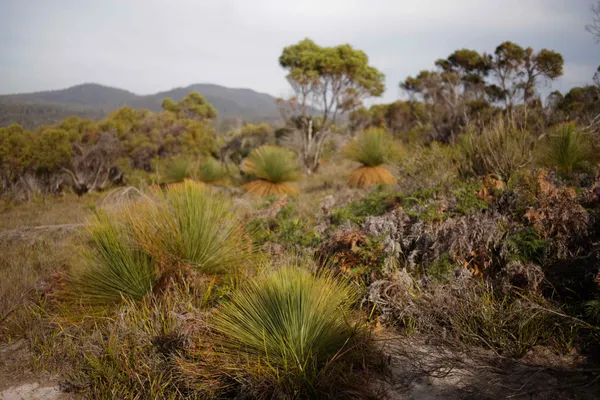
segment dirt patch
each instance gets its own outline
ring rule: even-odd
[[[437,399],[452,400],[475,399],[496,399],[559,400],[568,399],[587,400],[597,399],[600,392],[600,370],[579,365],[581,358],[576,355],[557,356],[552,358],[545,354],[539,357],[533,354],[521,361],[509,360],[490,352],[469,348],[428,343],[402,338],[392,338],[381,341],[382,347],[390,362],[390,377],[382,387],[388,399],[414,399],[424,400]],[[548,351],[534,348],[533,353]],[[539,361],[535,364],[529,363],[527,359]]]

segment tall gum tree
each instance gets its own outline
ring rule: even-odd
[[[287,78],[294,92],[294,96],[288,100],[279,99],[280,109],[290,128],[302,135],[301,160],[308,175],[318,170],[324,141],[332,130],[338,117],[359,107],[365,98],[381,96],[385,90],[383,74],[369,64],[368,56],[362,51],[358,50],[347,44],[331,47],[321,47],[308,38],[298,43],[284,48],[279,60],[280,65],[288,71]]]

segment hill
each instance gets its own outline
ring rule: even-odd
[[[218,111],[220,120],[237,119],[252,122],[265,122],[279,120],[275,97],[248,89],[229,88],[212,84],[195,84],[149,95],[139,95],[125,90],[92,83],[86,83],[65,89],[32,93],[8,95],[0,95],[0,126],[6,126],[12,123],[18,123],[28,128],[57,123],[68,116],[75,115],[83,118],[100,119],[113,110],[123,106],[148,109],[155,112],[160,111],[162,102],[166,97],[178,101],[191,92],[196,91],[203,95]]]

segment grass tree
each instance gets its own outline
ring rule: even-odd
[[[227,175],[227,171],[217,160],[212,157],[207,157],[204,161],[200,166],[197,173],[198,179],[200,181],[209,184],[217,184],[224,183],[226,179]]]
[[[254,178],[243,187],[250,193],[261,196],[268,196],[274,194],[292,194],[298,191],[291,183],[300,179],[300,169],[297,163],[294,153],[281,147],[266,145],[258,148],[251,152],[248,157],[244,160],[241,167],[243,172]]]
[[[82,263],[72,271],[72,288],[67,292],[86,302],[97,304],[109,303],[127,299],[139,300],[152,290],[160,289],[169,282],[191,272],[202,274],[219,274],[236,272],[252,255],[253,247],[240,216],[233,207],[230,200],[201,183],[186,180],[182,183],[169,185],[164,191],[158,187],[139,200],[125,205],[112,213],[99,213],[88,223]]]
[[[539,160],[542,165],[551,168],[555,167],[563,173],[568,174],[589,170],[593,167],[594,161],[598,160],[594,147],[594,143],[590,136],[577,127],[575,123],[566,123],[557,126],[550,130],[549,134],[545,136],[540,147]]]
[[[341,372],[344,361],[354,350],[361,332],[349,317],[351,306],[357,298],[357,291],[347,284],[327,275],[316,276],[300,266],[292,264],[281,267],[269,274],[256,278],[233,294],[232,298],[221,306],[214,317],[213,326],[220,335],[223,350],[235,357],[241,356],[261,369],[262,379],[269,376],[286,395],[311,396],[329,384],[325,381],[333,370]],[[336,386],[338,394],[345,388]]]
[[[395,152],[395,145],[389,135],[384,129],[376,128],[371,128],[359,134],[344,150],[344,154],[347,158],[360,163],[362,166],[356,169],[352,174],[349,180],[350,185],[356,187],[364,187],[377,184],[394,184],[397,180],[383,164],[389,163]]]

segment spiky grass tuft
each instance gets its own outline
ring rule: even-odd
[[[198,171],[198,180],[205,183],[212,184],[220,184],[225,183],[227,175],[227,171],[225,169],[217,160],[212,157],[208,157],[201,165]]]
[[[546,137],[542,145],[539,159],[542,165],[551,168],[556,167],[560,171],[567,174],[591,170],[597,157],[595,156],[594,144],[591,138],[574,123],[566,123],[554,127]]]
[[[234,207],[230,199],[201,183],[187,180],[181,184],[169,185],[165,191],[158,189],[153,191],[148,199],[139,202],[129,209],[129,217],[132,222],[133,233],[140,246],[166,268],[178,268],[188,266],[200,273],[208,274],[233,272],[247,261],[252,252],[252,245],[241,223],[241,216]]]
[[[349,321],[350,308],[357,298],[357,292],[348,285],[328,275],[314,276],[307,270],[295,265],[287,265],[269,274],[253,280],[233,295],[231,299],[218,310],[214,317],[213,326],[220,335],[223,351],[234,357],[240,357],[253,365],[260,365],[263,374],[269,374],[283,392],[289,394],[309,394],[322,389],[322,378],[335,366],[343,363],[344,357],[352,352],[362,331]]]
[[[87,224],[86,229],[88,240],[88,245],[84,251],[83,263],[76,269],[72,271],[73,290],[72,294],[88,303],[100,304],[118,302],[124,298],[140,300],[153,288],[157,275],[156,267],[152,258],[142,251],[133,239],[128,223],[123,221],[122,215],[101,212],[95,215]]]
[[[85,260],[72,273],[72,287],[67,294],[90,304],[103,304],[117,302],[123,299],[141,300],[148,292],[162,290],[173,281],[191,273],[208,274],[234,273],[252,257],[254,248],[241,218],[229,199],[215,192],[203,184],[187,180],[182,183],[170,185],[164,191],[157,187],[151,193],[113,213],[100,213],[88,223],[87,230],[88,239],[84,246]]]
[[[394,184],[397,179],[382,165],[389,162],[391,158],[395,155],[395,146],[389,135],[384,129],[372,128],[358,135],[356,139],[349,144],[344,150],[345,157],[364,165],[354,171],[349,180],[349,185],[357,187],[364,187],[379,184]]]
[[[244,185],[244,187],[248,192],[256,195],[265,196],[272,194],[292,194],[298,191],[290,183],[296,181],[300,178],[299,167],[295,159],[295,154],[288,150],[275,146],[266,145],[258,148],[251,152],[242,164],[242,171],[255,179]]]

